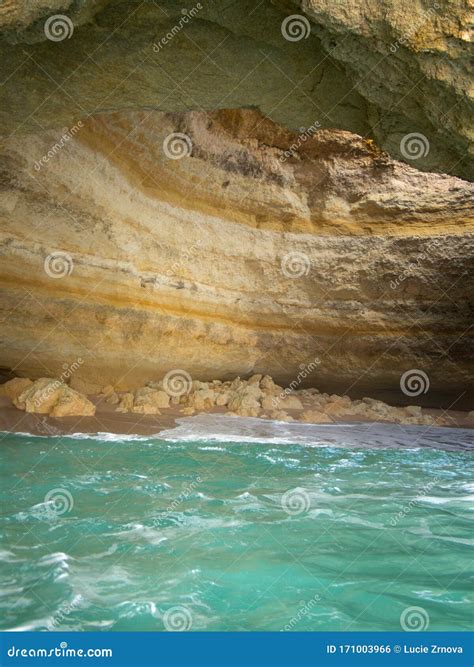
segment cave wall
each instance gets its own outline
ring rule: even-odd
[[[198,379],[226,378],[263,371],[285,385],[316,359],[317,363],[305,383],[352,396],[379,395],[397,404],[414,402],[399,389],[403,371],[418,368],[429,376],[430,390],[416,401],[438,406],[470,407],[472,380],[472,186],[469,182],[469,91],[467,13],[463,2],[441,3],[433,14],[421,1],[410,3],[412,17],[403,3],[249,2],[203,2],[200,11],[164,45],[160,41],[183,17],[182,3],[101,2],[9,2],[0,7],[3,82],[0,200],[0,366],[29,377],[56,376],[80,357],[79,379],[126,390],[182,367]],[[55,12],[64,12],[74,21],[70,37],[56,41],[45,38],[45,21]],[[308,34],[297,40],[286,39],[281,28],[294,11]],[[400,150],[404,138],[414,133],[424,138],[416,159]]]

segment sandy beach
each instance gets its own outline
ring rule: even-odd
[[[182,406],[171,406],[162,410],[162,415],[146,415],[116,412],[115,406],[108,405],[104,400],[97,397],[89,397],[97,407],[95,416],[53,418],[47,415],[24,412],[14,407],[7,397],[0,397],[0,431],[9,432],[30,433],[34,435],[48,435],[57,436],[78,433],[92,434],[97,433],[110,433],[128,435],[152,435],[175,426],[178,418],[192,420],[195,416],[187,416],[182,414]],[[427,408],[426,413],[434,417],[442,416],[451,418],[452,422],[451,427],[466,428],[473,428],[467,417],[467,412],[450,410],[446,411]],[[353,416],[350,420],[334,417],[334,423],[366,422],[367,420]],[[226,408],[213,408],[207,414],[226,414]],[[289,411],[295,419],[297,418],[297,411]],[[233,417],[238,421],[241,417]]]

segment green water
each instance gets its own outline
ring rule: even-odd
[[[65,630],[160,630],[169,629],[216,630],[401,630],[400,617],[408,607],[420,607],[432,630],[467,630],[471,628],[472,460],[468,449],[448,451],[431,446],[420,448],[347,448],[323,443],[316,447],[268,442],[170,442],[155,438],[134,440],[77,438],[51,438],[1,434],[1,539],[0,616],[2,629]]]

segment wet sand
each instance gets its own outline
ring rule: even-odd
[[[90,434],[101,433],[110,433],[128,435],[152,435],[176,426],[176,420],[184,418],[190,419],[194,418],[182,414],[182,406],[172,406],[166,409],[162,409],[162,415],[146,415],[116,412],[116,406],[112,406],[97,398],[88,396],[97,406],[96,416],[90,417],[73,417],[53,418],[47,415],[29,413],[19,410],[12,405],[8,398],[0,397],[0,431],[30,433],[34,435],[64,435],[78,433]],[[472,423],[468,423],[466,412],[456,411],[445,411],[433,409],[426,409],[425,413],[434,416],[448,416],[454,421],[450,426],[454,428],[473,428]],[[334,418],[334,422],[340,424],[367,421],[352,415],[351,419]],[[208,414],[226,414],[225,408],[214,408]],[[296,419],[299,411],[287,411]],[[246,418],[233,417],[237,420]],[[389,423],[380,421],[376,423]]]

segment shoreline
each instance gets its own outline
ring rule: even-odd
[[[114,406],[108,404],[98,396],[89,397],[96,407],[95,416],[53,417],[45,414],[29,413],[16,408],[6,397],[0,397],[0,431],[11,433],[25,433],[44,436],[64,436],[76,434],[94,435],[100,433],[108,433],[127,436],[149,436],[156,435],[163,431],[176,427],[178,419],[198,417],[204,415],[228,415],[228,411],[223,407],[217,407],[191,415],[183,414],[182,406],[172,405],[168,408],[162,409],[160,415],[140,414],[129,412],[122,413],[116,411]],[[473,429],[472,421],[468,420],[468,413],[463,411],[431,409],[425,409],[425,414],[435,417],[447,417],[452,421],[450,428]],[[386,420],[369,420],[352,414],[350,418],[332,417],[332,424],[397,424],[397,422]],[[229,417],[236,420],[236,425],[247,417],[238,415],[229,415]],[[297,419],[296,411],[287,410],[294,413],[294,421],[288,423],[305,423]],[[426,429],[446,427],[434,424],[426,425]],[[330,422],[320,426],[331,426]],[[262,418],[262,422],[270,420]]]

